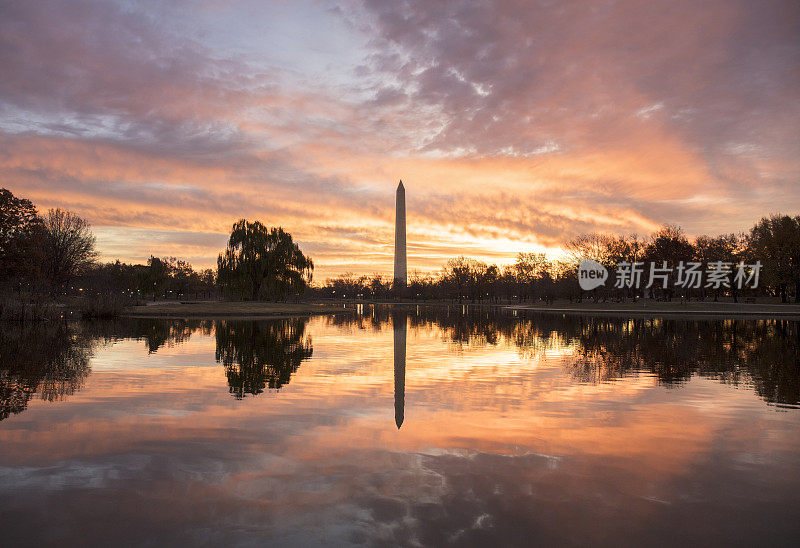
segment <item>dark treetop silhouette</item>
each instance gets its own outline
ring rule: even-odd
[[[280,228],[267,228],[258,221],[252,222],[242,219],[233,225],[227,248],[218,258],[218,281],[230,294],[253,300],[264,299],[275,300],[302,294],[306,286],[311,280],[314,266],[312,261],[301,252],[297,244],[293,242],[291,235]]]

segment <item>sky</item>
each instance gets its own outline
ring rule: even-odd
[[[451,1],[407,0],[393,1],[129,0],[0,2],[0,186],[34,201],[41,212],[54,206],[77,212],[92,224],[102,258],[143,263],[150,255],[179,257],[199,267],[214,266],[234,221],[245,218],[286,229],[314,261],[316,282],[346,272],[392,274],[394,192],[400,178],[406,187],[409,271],[436,271],[448,258],[465,255],[500,264],[512,262],[518,252],[544,252],[557,257],[565,241],[588,231],[648,234],[664,223],[679,224],[690,235],[743,231],[767,214],[800,214],[800,3],[793,1]]]

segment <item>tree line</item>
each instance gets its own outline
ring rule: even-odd
[[[657,299],[709,299],[771,296],[785,302],[800,297],[800,216],[776,215],[763,218],[746,232],[714,236],[700,235],[690,240],[679,226],[666,225],[648,236],[592,233],[580,235],[565,244],[565,256],[553,259],[544,254],[519,253],[514,264],[501,266],[462,256],[451,259],[436,273],[411,273],[406,287],[398,287],[391,278],[382,275],[360,276],[348,273],[327,280],[322,286],[312,288],[311,297],[343,299],[393,299],[509,302],[552,301],[556,299],[635,300],[646,294]],[[55,208],[40,216],[31,200],[15,197],[10,191],[0,188],[0,290],[24,289],[56,296],[84,293],[121,295],[130,298],[226,298],[248,300],[282,300],[306,295],[313,277],[314,263],[282,228],[243,219],[233,224],[226,248],[218,257],[216,269],[195,270],[188,262],[172,257],[150,257],[146,264],[98,263],[94,236],[87,221],[72,213]],[[578,263],[583,259],[593,259],[613,273],[620,263],[666,264],[673,268],[683,261],[720,262],[728,265],[761,263],[759,287],[743,289],[730,282],[718,287],[677,288],[674,271],[650,288],[625,287],[611,282],[586,293],[578,285]]]
[[[86,221],[73,213],[59,209],[51,209],[41,216],[30,200],[17,198],[8,190],[0,188],[0,278],[5,282],[22,281],[56,288],[68,282],[72,276],[94,263],[96,258],[95,239]]]
[[[258,221],[252,222],[242,219],[233,225],[227,247],[219,256],[216,269],[195,269],[186,261],[173,257],[156,257],[151,255],[146,264],[128,264],[118,260],[105,263],[98,261],[95,238],[87,221],[72,212],[54,208],[41,215],[30,200],[16,197],[8,189],[0,189],[0,293],[5,297],[0,304],[0,317],[10,308],[7,301],[8,294],[24,295],[28,301],[46,295],[49,300],[71,297],[112,299],[111,308],[118,309],[123,300],[171,298],[215,298],[223,295],[233,299],[262,300],[278,300],[302,295],[313,275],[313,260],[303,254],[288,232],[279,227],[267,227]]]
[[[16,197],[6,189],[0,189],[0,283],[5,290],[45,292],[55,297],[103,292],[118,293],[131,297],[141,295],[153,297],[214,291],[216,281],[213,269],[196,270],[187,262],[171,257],[162,258],[151,256],[146,265],[125,263],[118,261],[102,263],[97,260],[96,241],[88,221],[71,212],[53,208],[40,216],[31,200]]]
[[[360,276],[348,273],[330,279],[316,292],[321,297],[357,299],[391,299],[399,296],[422,301],[444,299],[460,302],[540,301],[551,302],[556,299],[635,300],[647,294],[654,298],[665,300],[677,298],[702,300],[729,297],[737,302],[743,297],[769,296],[787,302],[800,296],[800,216],[774,215],[763,218],[748,231],[715,236],[701,235],[690,240],[679,226],[666,225],[648,236],[589,233],[575,237],[566,244],[564,257],[555,260],[540,253],[519,253],[514,264],[501,266],[462,256],[449,260],[439,272],[426,274],[411,273],[405,289],[395,287],[392,279],[382,275]],[[724,283],[717,287],[708,287],[704,283],[695,288],[677,288],[674,269],[682,262],[722,263],[731,269]],[[659,280],[651,287],[616,287],[613,279],[616,268],[623,263],[666,264],[672,270],[665,280]],[[612,279],[603,286],[591,291],[582,291],[578,283],[578,265],[582,259],[591,259],[601,264],[611,273]],[[741,289],[734,282],[735,266],[760,263],[758,288]]]

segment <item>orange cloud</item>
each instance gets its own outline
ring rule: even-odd
[[[95,224],[103,256],[138,262],[155,252],[189,257],[200,266],[211,265],[231,223],[244,216],[287,228],[316,261],[318,281],[344,271],[390,272],[394,185],[402,177],[408,189],[409,268],[430,271],[452,255],[466,254],[506,264],[520,251],[557,252],[566,240],[582,232],[646,233],[663,223],[678,223],[691,234],[739,231],[779,206],[789,213],[800,207],[797,125],[800,121],[796,4],[778,2],[762,8],[730,2],[680,3],[665,7],[631,0],[600,6],[579,2],[563,7],[527,7],[500,0],[481,7],[455,2],[445,7],[409,0],[398,7],[370,1],[293,18],[291,8],[254,16],[242,6],[205,4],[194,12],[200,32],[193,31],[178,8],[129,6],[85,0],[68,9],[56,2],[15,5],[0,22],[0,114],[0,177],[3,185],[41,206],[71,208]],[[273,42],[237,41],[273,16],[313,29],[314,47],[275,48]],[[289,37],[259,33],[267,41]]]

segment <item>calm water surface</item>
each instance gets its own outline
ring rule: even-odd
[[[0,346],[0,544],[247,545],[677,545],[798,545],[800,538],[800,329],[797,322],[766,320],[666,320],[514,315],[459,307],[394,309],[363,307],[358,315],[275,321],[188,321],[136,320],[63,326],[2,325]]]

